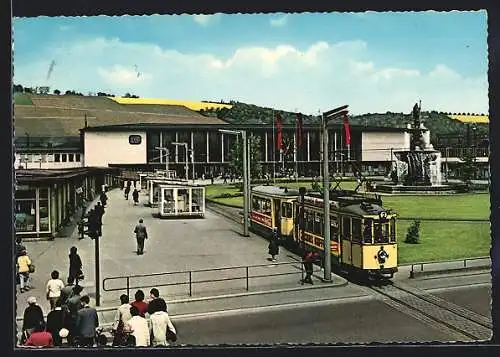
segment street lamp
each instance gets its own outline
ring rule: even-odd
[[[331,248],[330,225],[330,220],[329,177],[328,145],[328,120],[337,119],[344,116],[348,113],[348,104],[323,113],[322,114],[323,138],[323,194],[324,216],[324,282],[331,282]]]
[[[172,142],[172,145],[179,146],[184,146],[185,150],[185,170],[186,180],[188,180],[188,154],[189,150],[188,147],[188,143],[184,142]],[[194,157],[192,158],[193,168],[193,182],[194,180]]]
[[[169,166],[169,152],[168,148],[162,147],[155,147],[155,149],[161,151],[159,152],[165,151],[165,157],[166,171],[168,174]]]
[[[236,136],[241,135],[243,143],[243,187],[244,203],[243,201],[244,209],[244,230],[243,235],[248,238],[249,235],[249,198],[250,194],[249,181],[249,164],[248,155],[247,138],[246,131],[240,130],[231,130],[219,129],[219,132]]]

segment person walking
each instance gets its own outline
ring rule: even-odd
[[[69,331],[68,341],[72,345],[74,345],[78,337],[77,323],[77,319],[78,311],[82,308],[81,297],[81,293],[84,289],[79,285],[75,285],[73,289],[73,293],[72,297],[68,300],[67,305],[67,314],[65,318],[65,326]]]
[[[303,256],[303,263],[306,274],[305,278],[303,279],[302,284],[306,283],[313,284],[311,277],[313,273],[313,264],[317,257],[317,253],[310,251],[305,251],[304,255]]]
[[[273,230],[272,236],[270,240],[270,242],[268,246],[268,254],[271,255],[271,261],[275,262],[276,261],[276,257],[279,253],[279,240],[277,228],[275,227]]]
[[[59,346],[62,345],[62,339],[60,335],[60,331],[64,328],[64,316],[61,305],[61,300],[57,300],[55,304],[55,308],[47,315],[47,320],[46,331],[51,333],[53,341],[55,346]]]
[[[17,259],[17,268],[20,280],[19,279],[20,287],[20,292],[23,293],[31,288],[30,281],[30,273],[34,271],[33,268],[32,262],[27,254],[26,250],[22,250],[20,254],[21,254]]]
[[[127,186],[125,189],[124,194],[125,192],[125,199],[128,200],[128,198],[130,191],[130,187]]]
[[[134,205],[140,204],[139,203],[139,193],[137,189],[135,187],[134,190],[132,194],[133,199],[134,203]]]
[[[126,328],[134,338],[136,347],[146,347],[150,346],[150,330],[148,322],[144,317],[140,316],[139,311],[135,306],[131,306],[130,311],[132,318],[126,322]]]
[[[143,224],[143,219],[141,218],[136,226],[134,230],[135,235],[136,233],[137,249],[137,253],[138,255],[142,255],[144,251],[144,245],[145,241],[148,237],[147,230],[145,226]]]
[[[78,332],[79,340],[79,346],[86,347],[93,347],[96,337],[96,329],[99,325],[99,321],[96,309],[89,306],[90,300],[88,295],[85,295],[80,298],[82,306],[81,309],[78,310],[76,318],[76,331]]]
[[[44,319],[43,312],[41,308],[37,303],[36,297],[30,296],[27,300],[28,305],[24,311],[23,318],[23,323],[22,327],[23,335],[22,342],[25,342],[37,327],[44,323]]]
[[[108,198],[106,194],[106,190],[103,190],[103,192],[101,192],[100,197],[100,202],[102,203],[103,207],[106,207]]]
[[[129,297],[125,294],[121,294],[120,299],[121,304],[118,308],[115,314],[115,317],[113,325],[113,332],[114,336],[112,346],[126,346],[126,338],[127,334],[125,330],[125,323],[132,318],[130,311],[131,306],[129,303]]]
[[[70,248],[69,261],[69,268],[68,283],[72,285],[74,281],[76,285],[78,285],[80,279],[83,274],[82,269],[82,262],[80,257],[77,252],[77,248],[74,246]]]
[[[133,301],[130,305],[138,309],[140,316],[145,317],[145,315],[148,311],[148,305],[149,304],[144,301],[145,297],[145,295],[143,291],[142,290],[138,290],[135,294],[135,301]]]
[[[47,299],[50,304],[50,308],[52,311],[56,307],[56,303],[60,298],[62,289],[64,288],[64,283],[59,277],[59,272],[55,270],[51,274],[51,279],[47,281],[46,288],[46,293]]]
[[[167,339],[167,332],[169,336],[176,336],[177,332],[169,317],[168,313],[165,311],[157,311],[150,316],[150,327],[151,345],[156,347],[159,346],[168,346],[170,345]]]

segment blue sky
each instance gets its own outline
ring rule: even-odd
[[[75,89],[83,92],[110,91],[118,95],[128,92],[147,97],[200,100],[207,99],[232,99],[287,110],[300,110],[309,114],[347,103],[354,113],[395,111],[409,111],[415,101],[422,98],[423,108],[459,112],[488,112],[487,57],[487,13],[483,12],[360,13],[284,14],[190,16],[192,15],[58,18],[14,19],[14,82],[26,85],[45,85],[62,90]],[[56,60],[56,66],[47,80],[47,73],[51,60]]]

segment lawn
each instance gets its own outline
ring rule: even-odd
[[[14,93],[14,100],[15,104],[22,105],[33,105],[33,104],[29,96],[30,95],[28,95],[24,93]]]

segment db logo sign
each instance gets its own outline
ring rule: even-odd
[[[129,144],[133,145],[137,145],[141,144],[142,140],[142,137],[139,135],[130,135],[129,138]]]

